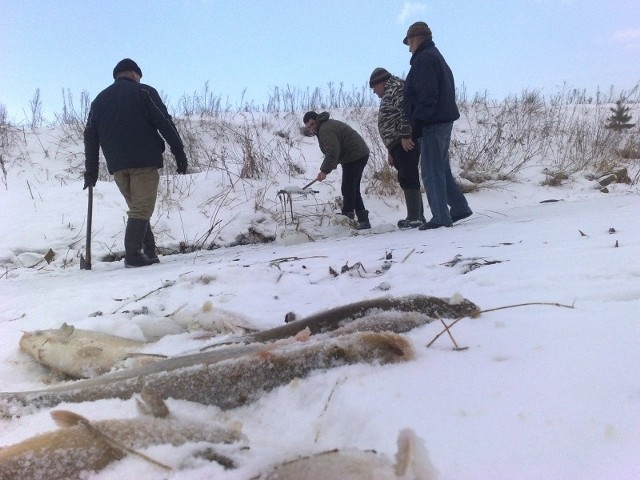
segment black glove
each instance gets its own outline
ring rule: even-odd
[[[186,174],[188,164],[186,156],[183,151],[181,154],[175,155],[176,162],[177,166],[177,173],[180,174]]]
[[[89,187],[93,187],[96,185],[98,178],[98,172],[85,171],[84,176],[84,185],[83,190],[84,190]]]

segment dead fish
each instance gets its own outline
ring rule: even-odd
[[[65,385],[37,391],[0,393],[0,416],[11,416],[22,413],[27,408],[51,407],[63,402],[79,402],[110,398],[129,398],[146,386],[157,392],[161,397],[188,400],[207,405],[215,405],[223,409],[233,408],[256,401],[261,394],[291,381],[309,375],[313,370],[326,369],[363,362],[381,364],[411,360],[415,355],[411,343],[402,336],[391,333],[358,332],[353,334],[332,338],[322,337],[304,342],[291,340],[270,344],[254,344],[225,347],[210,351],[162,360],[150,365],[109,373],[96,378],[78,381]]]
[[[91,378],[108,372],[117,364],[142,349],[146,343],[125,338],[94,331],[77,329],[65,323],[59,329],[25,332],[22,336],[19,343],[21,350],[31,356],[40,363],[54,370],[76,378]]]
[[[73,412],[59,410],[50,412],[52,417],[60,429],[42,434],[8,447],[0,448],[0,480],[69,479],[79,479],[84,471],[99,471],[112,462],[123,458],[128,454],[136,454],[166,470],[170,467],[135,451],[153,445],[170,444],[176,446],[189,442],[233,443],[245,438],[239,429],[235,427],[214,426],[206,422],[196,422],[173,418],[140,417],[129,419],[104,420],[92,422]]]
[[[250,321],[242,315],[219,307],[208,300],[199,308],[186,308],[180,309],[169,317],[178,324],[182,326],[186,331],[205,331],[208,333],[203,335],[211,337],[219,335],[240,335],[258,330],[250,325]]]
[[[438,479],[438,473],[431,463],[427,451],[422,442],[411,429],[404,429],[399,434],[397,443],[398,447],[394,464],[385,456],[370,450],[366,451],[355,449],[333,450],[289,461],[275,467],[267,473],[254,478],[251,480],[320,480],[329,479],[352,480],[434,480]]]
[[[299,320],[292,321],[282,326],[234,338],[227,341],[202,348],[207,349],[221,344],[236,343],[267,342],[294,336],[309,327],[311,334],[327,333],[342,327],[373,312],[415,312],[423,315],[423,320],[415,319],[409,322],[401,322],[387,321],[385,330],[402,333],[426,323],[431,319],[443,318],[456,319],[468,316],[474,318],[480,315],[480,308],[470,301],[458,295],[449,299],[415,294],[396,298],[387,296],[353,303],[320,312]]]

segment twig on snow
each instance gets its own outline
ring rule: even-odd
[[[566,305],[553,302],[530,302],[524,303],[497,307],[480,311],[480,314],[504,309],[526,306],[537,305],[544,305],[560,307],[573,309],[575,305]],[[445,329],[435,336],[426,346],[427,348],[431,347],[436,340],[445,333],[448,333],[457,349],[455,350],[459,350],[453,337],[452,337],[449,329],[454,325],[461,320],[467,317],[462,317],[451,322],[448,326],[445,323]],[[444,324],[441,318],[442,323]]]
[[[405,256],[401,262],[402,263],[403,263],[415,252],[415,248],[411,248],[413,249]]]
[[[325,414],[328,409],[329,404],[339,384],[343,383],[346,379],[346,377],[344,377],[337,380],[336,381],[333,387],[328,396],[324,406],[318,417],[318,420]],[[317,430],[315,438],[314,443],[318,443],[319,434]]]
[[[483,310],[480,311],[480,314],[495,311],[505,309],[525,306],[538,305],[543,305],[560,307],[573,309],[575,305],[566,305],[553,302],[531,302],[527,303],[524,303],[504,306]]]

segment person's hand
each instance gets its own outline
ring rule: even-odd
[[[402,138],[401,141],[402,148],[407,152],[412,151],[415,146],[415,142],[410,138]]]
[[[85,171],[84,176],[84,183],[83,190],[87,189],[89,187],[95,187],[98,177],[98,172],[93,172]]]
[[[185,154],[183,152],[182,154],[176,155],[177,173],[180,174],[186,174],[188,165],[188,162]]]
[[[327,174],[321,171],[317,174],[316,180],[321,182],[325,180],[327,176]]]
[[[411,140],[414,141],[414,142],[422,137],[422,130],[424,125],[422,121],[416,120],[418,121],[413,122],[412,125],[412,131]]]

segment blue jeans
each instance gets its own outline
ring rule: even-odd
[[[451,217],[470,213],[470,208],[464,195],[456,183],[451,171],[449,156],[449,150],[450,140],[453,123],[447,123],[425,126],[422,130],[420,159],[422,179],[432,216],[431,222],[438,225],[451,226],[452,222]]]

